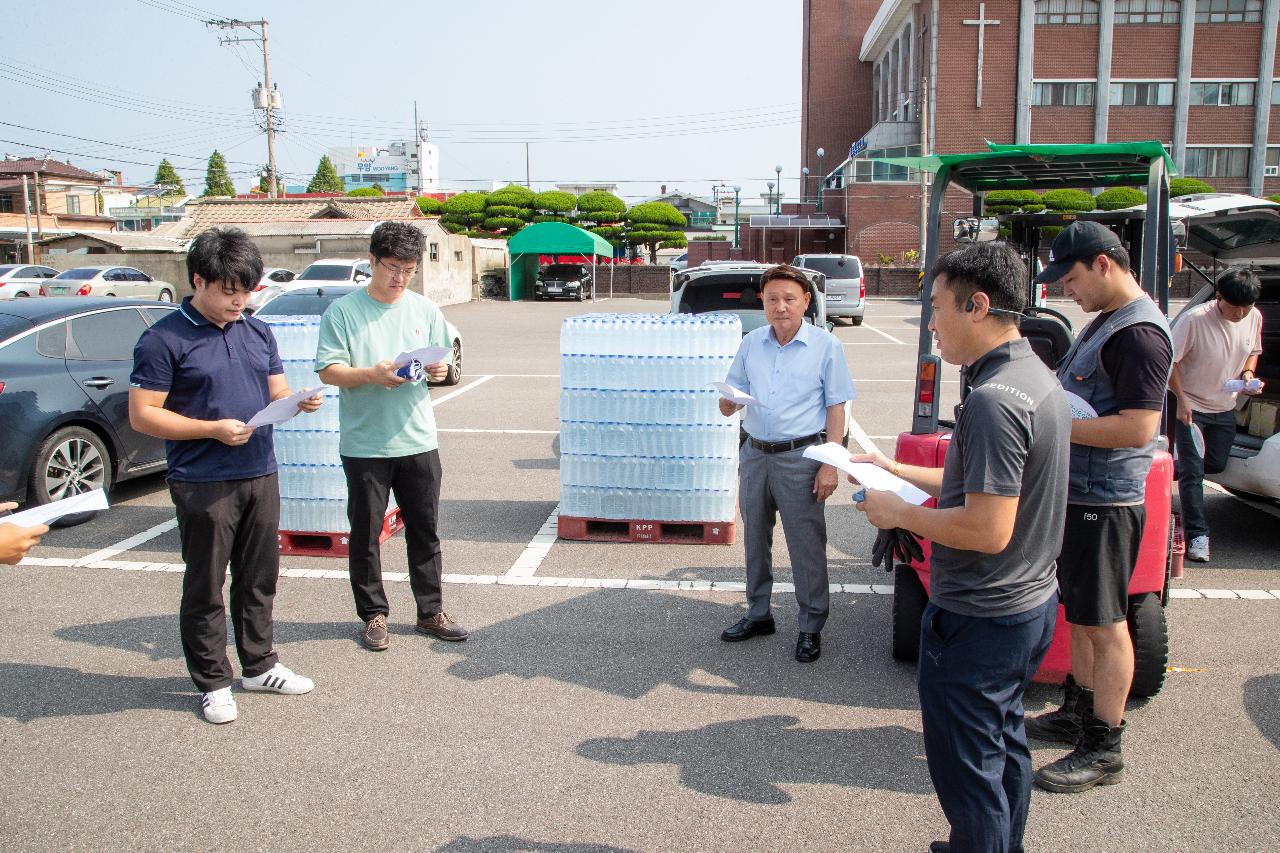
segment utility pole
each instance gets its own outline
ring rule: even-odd
[[[421,143],[422,139],[421,128],[419,120],[417,103],[415,99],[414,104],[414,133],[415,155],[417,174],[417,186],[413,188],[415,196],[422,193],[423,189],[423,177],[422,152]]]
[[[229,29],[243,28],[254,32],[256,26],[258,38],[219,38],[220,44],[232,44],[244,42],[260,43],[262,48],[264,69],[265,108],[269,174],[268,179],[268,194],[270,198],[276,198],[278,194],[277,178],[278,174],[275,150],[275,131],[273,117],[274,110],[278,108],[276,94],[273,89],[270,74],[268,36],[268,22],[264,19],[256,21],[241,21],[237,19],[217,19],[203,22],[208,26]]]
[[[526,140],[525,144],[526,162],[526,186],[531,189],[531,180],[529,144]]]
[[[28,180],[25,174],[22,177],[24,216],[24,222],[26,238],[27,258],[27,263],[34,264],[35,260],[30,221],[30,201],[28,193]]]

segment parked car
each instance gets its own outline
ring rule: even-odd
[[[856,326],[862,324],[865,310],[865,279],[860,259],[853,255],[831,254],[806,254],[797,256],[791,263],[798,268],[815,270],[826,275],[826,291],[825,298],[827,317],[834,321],[843,318]]]
[[[297,275],[288,269],[278,268],[265,268],[261,277],[249,299],[245,310],[251,314],[255,312],[267,301],[287,289],[288,284],[296,279]]]
[[[173,302],[178,289],[173,284],[154,278],[135,268],[119,266],[86,266],[70,269],[49,280],[41,286],[41,295],[52,296],[103,296],[158,300],[164,302]]]
[[[0,300],[36,296],[40,295],[40,287],[45,281],[58,275],[59,271],[51,267],[40,265],[11,264],[13,265],[0,265]]]
[[[267,301],[254,315],[260,318],[268,318],[274,316],[322,315],[333,301],[357,289],[357,285],[305,286],[295,286]],[[457,385],[462,378],[463,346],[460,331],[446,319],[446,329],[453,351],[452,362],[448,375],[438,385]],[[389,353],[389,358],[399,353]]]
[[[534,287],[534,300],[564,297],[581,301],[592,296],[594,287],[592,268],[589,264],[567,263],[555,263],[540,267]]]
[[[1179,204],[1189,200],[1205,211],[1186,217],[1187,248],[1213,259],[1217,265],[1247,264],[1253,266],[1262,281],[1262,294],[1256,306],[1263,316],[1262,343],[1256,374],[1266,383],[1262,395],[1249,401],[1249,407],[1257,403],[1280,404],[1280,206],[1252,197],[1217,194],[1178,198]],[[1205,479],[1234,491],[1280,501],[1280,432],[1269,436],[1251,434],[1248,425],[1238,427],[1225,471],[1215,474],[1206,474]],[[1214,287],[1207,282],[1173,321],[1175,326],[1186,312],[1214,298]]]
[[[308,266],[296,277],[295,281],[311,283],[326,282],[351,282],[359,284],[371,278],[372,274],[370,262],[366,259],[325,259],[314,262]]]
[[[110,489],[119,482],[166,469],[164,441],[134,431],[129,422],[127,402],[134,347],[142,332],[177,307],[150,301],[100,298],[52,297],[44,299],[11,300],[0,307],[0,423],[4,424],[4,453],[0,455],[0,499],[38,505],[99,488]],[[88,521],[92,512],[66,518],[62,524]]]
[[[674,258],[673,258],[669,265],[674,272],[684,271],[688,265],[688,253],[686,252]]]

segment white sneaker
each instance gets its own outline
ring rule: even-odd
[[[1186,550],[1186,558],[1192,561],[1204,563],[1209,561],[1210,557],[1210,549],[1209,538],[1206,534],[1191,539]]]
[[[242,677],[242,687],[247,691],[268,691],[288,695],[298,695],[310,692],[314,687],[314,682],[310,679],[294,673],[278,661],[270,670],[255,677]]]
[[[231,693],[231,687],[226,687],[221,689],[201,694],[201,710],[206,721],[215,724],[223,724],[231,722],[237,719],[238,713],[237,705]]]

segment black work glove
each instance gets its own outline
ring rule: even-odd
[[[879,567],[883,562],[883,567],[886,572],[893,572],[895,560],[900,563],[907,563],[922,560],[924,555],[919,538],[909,531],[901,528],[880,529],[872,551],[872,565]]]

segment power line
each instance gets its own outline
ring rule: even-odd
[[[60,137],[125,149],[139,151],[145,153],[159,154],[165,157],[193,158],[198,159],[195,155],[175,153],[129,145],[91,138],[82,137],[41,128],[36,128],[3,121],[0,121],[0,125],[35,132],[46,133]],[[233,162],[242,165],[256,165],[245,161],[229,161],[229,164]]]

